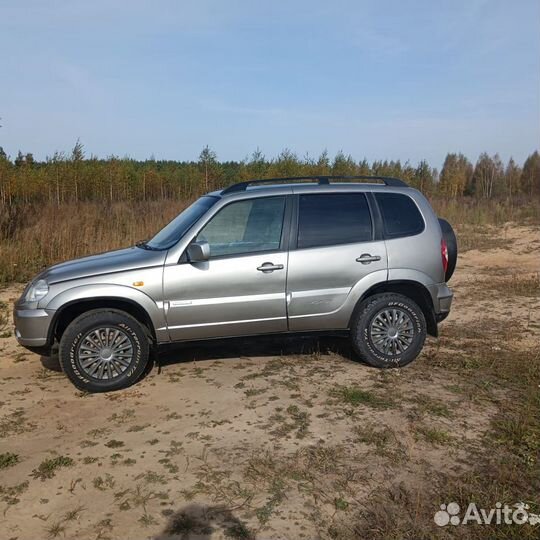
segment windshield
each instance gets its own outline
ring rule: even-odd
[[[174,245],[208,209],[218,201],[218,197],[208,196],[203,196],[183,211],[162,229],[150,240],[143,245],[149,249],[161,250],[168,249]]]

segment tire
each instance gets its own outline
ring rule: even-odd
[[[424,314],[418,305],[408,297],[395,293],[382,293],[370,297],[361,303],[352,321],[350,332],[352,344],[356,353],[371,366],[381,368],[402,367],[413,361],[420,353],[423,347],[427,332]],[[399,324],[395,327],[391,325],[395,313]],[[391,338],[389,333],[401,335],[401,339]],[[384,351],[386,344],[388,344],[389,352]],[[400,332],[395,330],[401,328]]]
[[[448,282],[453,274],[457,263],[458,249],[457,239],[454,230],[448,221],[442,218],[438,218],[438,219],[444,239],[447,245],[448,253],[448,266],[445,275],[445,281]]]
[[[70,380],[78,389],[92,393],[112,391],[128,387],[136,382],[142,375],[149,362],[150,343],[147,331],[134,317],[120,310],[102,309],[87,311],[72,321],[63,334],[59,346],[59,361],[64,372]]]

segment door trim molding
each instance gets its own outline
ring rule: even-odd
[[[169,330],[189,328],[207,327],[240,324],[258,323],[261,322],[272,321],[285,320],[287,317],[273,317],[271,318],[249,319],[245,320],[223,321],[210,323],[190,324],[186,325],[168,326]]]
[[[194,299],[174,300],[170,300],[170,308],[176,308],[200,306],[213,305],[218,305],[239,303],[254,302],[272,300],[279,300],[283,299],[285,301],[286,296],[284,291],[281,293],[272,293],[248,295],[239,296],[221,297]]]

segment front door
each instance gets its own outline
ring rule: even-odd
[[[205,262],[194,263],[184,262],[164,268],[164,299],[169,333],[172,340],[201,339],[216,337],[287,331],[287,321],[285,291],[288,259],[284,231],[287,199],[284,195],[246,199],[232,202],[220,209],[196,235],[195,241],[206,240],[210,246],[210,259]]]

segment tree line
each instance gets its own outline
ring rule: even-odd
[[[243,161],[218,161],[216,153],[207,146],[201,151],[198,161],[177,161],[149,159],[141,161],[113,156],[103,159],[85,156],[83,145],[78,141],[68,154],[58,152],[44,161],[36,161],[32,154],[19,152],[13,160],[0,148],[0,203],[6,205],[35,202],[63,203],[85,201],[126,201],[137,200],[192,199],[204,193],[236,182],[253,178],[267,178],[289,176],[339,175],[377,175],[398,177],[427,194],[454,198],[466,195],[484,199],[511,197],[518,195],[532,197],[540,195],[540,154],[536,150],[520,166],[511,157],[505,165],[498,155],[481,154],[475,164],[461,153],[448,153],[440,172],[423,160],[416,165],[399,161],[358,161],[340,151],[331,159],[326,151],[316,158],[308,156],[301,158],[286,148],[276,158],[267,159],[259,149]]]

